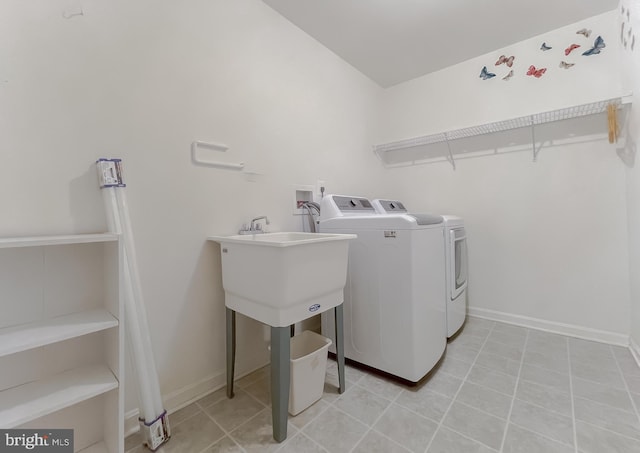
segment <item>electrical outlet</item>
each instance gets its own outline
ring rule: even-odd
[[[326,192],[326,182],[327,181],[318,179],[317,181],[316,188],[315,197],[318,202],[320,201],[323,195],[322,191],[323,189],[321,188],[324,188],[325,194]]]

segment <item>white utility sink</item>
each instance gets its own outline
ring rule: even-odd
[[[212,236],[207,239],[220,243],[222,262],[222,273],[226,307],[274,327],[285,327],[335,307],[343,302],[343,290],[346,280],[348,249],[348,241],[358,236],[351,234],[325,234],[294,232],[280,232],[250,235]]]

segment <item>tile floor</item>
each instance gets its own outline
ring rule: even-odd
[[[311,453],[316,452],[392,453],[399,452],[457,453],[472,452],[567,453],[640,452],[640,370],[626,348],[611,346],[469,317],[461,333],[449,343],[443,360],[428,380],[418,387],[408,387],[349,366],[346,371],[348,389],[342,396],[337,393],[336,362],[328,361],[324,398],[297,416],[289,418],[288,439],[280,445],[271,438],[268,366],[238,381],[236,397],[229,401],[223,388],[171,415],[172,439],[158,451],[164,453],[267,452]],[[126,439],[126,449],[131,453],[143,452],[138,435]]]

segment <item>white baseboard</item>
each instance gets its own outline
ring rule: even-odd
[[[575,325],[556,322],[518,315],[480,308],[468,307],[468,314],[471,316],[501,322],[563,335],[620,346],[629,347],[629,336],[613,332],[599,330]],[[640,349],[635,350],[640,354]]]
[[[164,408],[166,409],[169,415],[213,392],[218,390],[226,385],[226,371],[222,371],[208,377],[200,381],[186,386],[173,392],[163,395]],[[134,409],[129,411],[125,414],[124,427],[125,437],[135,433],[139,430],[139,409]],[[264,364],[241,374],[236,374],[236,380],[241,378],[266,365]],[[169,416],[169,424],[171,420]]]
[[[631,353],[639,367],[640,367],[640,346],[639,344],[635,342],[633,337],[630,337],[629,342],[629,348]]]

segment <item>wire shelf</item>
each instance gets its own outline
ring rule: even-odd
[[[396,167],[401,163],[398,158],[398,153],[394,153],[393,163],[384,158],[387,153],[413,149],[424,146],[445,143],[449,146],[449,141],[523,128],[559,121],[593,115],[606,112],[608,105],[612,104],[619,107],[631,103],[631,95],[622,97],[604,100],[525,116],[459,129],[382,144],[373,146],[374,151],[387,167]],[[406,165],[414,165],[420,163],[428,163],[430,159],[422,159],[418,161],[408,156],[406,160]],[[455,169],[453,154],[450,150],[448,159]],[[534,142],[534,161],[537,153]]]

